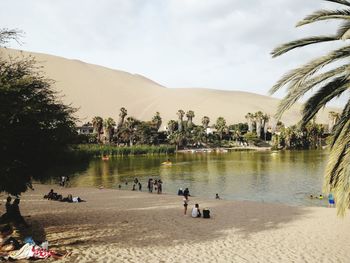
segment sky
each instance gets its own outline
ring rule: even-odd
[[[180,88],[195,87],[246,91],[266,95],[271,87],[283,74],[310,59],[327,53],[334,44],[324,44],[301,49],[289,53],[279,58],[272,59],[270,53],[277,45],[302,37],[321,34],[334,33],[337,23],[318,23],[295,29],[296,23],[307,15],[319,9],[340,6],[320,0],[98,0],[0,0],[0,28],[16,28],[25,31],[21,46],[12,42],[9,47],[66,57],[142,75],[170,88]],[[284,92],[280,92],[275,95],[280,98]]]

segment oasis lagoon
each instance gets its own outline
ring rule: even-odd
[[[142,190],[147,192],[147,182],[149,178],[163,180],[163,193],[177,194],[179,188],[189,188],[191,195],[212,198],[218,193],[222,199],[231,200],[247,200],[263,202],[280,203],[295,205],[318,206],[327,206],[326,200],[310,199],[310,194],[317,195],[321,194],[323,181],[323,175],[329,151],[321,150],[309,150],[307,151],[282,151],[278,152],[270,151],[259,152],[255,151],[234,151],[226,153],[180,153],[169,156],[143,156],[115,157],[105,161],[98,159],[92,160],[86,170],[71,177],[71,186],[118,188],[120,184],[122,190],[132,190],[134,177],[142,183]],[[168,157],[173,165],[161,165]]]

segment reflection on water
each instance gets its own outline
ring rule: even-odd
[[[132,181],[136,176],[141,182],[145,190],[148,178],[162,178],[164,192],[177,193],[178,188],[188,187],[192,195],[214,198],[217,192],[223,199],[240,200],[250,200],[268,202],[277,202],[300,205],[325,205],[326,200],[311,200],[307,197],[311,194],[319,194],[322,188],[323,174],[327,156],[327,151],[294,151],[272,152],[255,152],[243,151],[217,154],[213,153],[179,154],[169,157],[174,164],[170,166],[160,165],[166,157],[152,156],[118,157],[105,161],[98,159],[92,160],[87,170],[72,178],[72,184],[76,186],[102,186],[116,189],[120,183],[123,189],[132,189]],[[131,183],[125,185],[126,180]]]

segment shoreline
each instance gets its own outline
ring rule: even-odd
[[[199,197],[190,197],[188,215],[194,203],[199,203],[201,209],[209,206],[211,213],[211,219],[195,218],[183,215],[182,197],[170,194],[150,194],[146,192],[129,191],[116,189],[98,189],[90,187],[64,188],[50,185],[34,184],[35,191],[29,191],[22,195],[20,208],[23,215],[32,226],[30,233],[35,239],[44,238],[49,240],[49,248],[72,251],[72,256],[59,262],[200,262],[292,262],[346,262],[350,256],[350,219],[349,215],[342,219],[337,217],[335,209],[320,207],[301,207],[279,204],[261,203],[249,201],[211,200]],[[65,196],[70,193],[87,201],[82,203],[65,203],[41,199],[51,188]],[[3,204],[0,208],[3,211]]]

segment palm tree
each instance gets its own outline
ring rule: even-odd
[[[254,118],[256,123],[256,131],[258,138],[262,138],[261,137],[262,124],[264,115],[261,111],[259,111],[254,114]]]
[[[183,146],[182,145],[185,139],[185,135],[184,132],[181,132],[177,131],[173,133],[170,136],[169,140],[171,144],[175,144],[176,148],[176,152],[177,151],[179,146]]]
[[[101,134],[103,130],[103,119],[101,117],[97,116],[95,116],[92,121],[93,127],[93,131],[96,135],[97,139],[97,142],[100,142],[101,138]]]
[[[119,130],[122,126],[124,122],[124,120],[127,115],[127,110],[123,107],[121,108],[120,109],[119,117],[118,121],[117,128],[118,132]]]
[[[159,112],[155,112],[157,113],[153,116],[152,121],[152,123],[154,123],[157,129],[157,132],[161,126],[162,122],[162,119]]]
[[[132,146],[136,137],[137,127],[140,123],[140,121],[132,117],[128,117],[125,122],[124,125],[125,132],[128,136],[129,141],[129,145]]]
[[[335,125],[339,119],[339,116],[340,114],[336,112],[332,111],[330,111],[328,117],[329,117],[329,121],[328,132],[331,133],[332,133],[333,129]]]
[[[180,111],[179,109],[177,113],[178,117],[178,131],[181,132],[182,132],[183,128],[183,117],[185,113],[184,111],[180,109]]]
[[[305,126],[317,113],[321,109],[331,100],[342,95],[349,90],[350,70],[350,66],[348,61],[350,54],[350,46],[343,41],[350,39],[350,2],[347,0],[325,0],[341,5],[344,9],[326,10],[317,11],[305,18],[296,25],[299,26],[325,20],[331,20],[336,19],[342,22],[335,34],[326,36],[316,36],[304,38],[284,44],[276,48],[272,52],[272,56],[276,57],[296,48],[314,44],[332,41],[343,43],[341,47],[319,58],[314,59],[302,66],[291,71],[285,75],[271,88],[270,93],[274,93],[283,87],[287,85],[287,94],[279,106],[277,116],[278,118],[308,91],[315,90],[313,94],[306,102],[303,108],[302,115],[301,126]],[[326,167],[324,189],[325,192],[334,192],[337,205],[337,211],[339,215],[344,215],[350,203],[350,166],[349,168],[350,160],[350,100],[348,100],[340,116],[339,120],[334,127],[330,146],[331,148],[328,162]],[[327,66],[327,70],[319,71]]]
[[[194,111],[190,110],[186,113],[187,120],[188,118],[187,124],[187,128],[191,130],[193,126],[193,119],[195,116]]]
[[[175,130],[177,125],[177,122],[174,120],[170,120],[167,125],[168,131],[171,135]]]
[[[205,130],[206,129],[207,129],[210,122],[210,118],[208,116],[204,116],[202,119],[202,124]]]
[[[111,143],[113,137],[114,131],[114,126],[116,125],[115,121],[111,118],[109,116],[109,118],[105,120],[103,124],[104,128],[104,130],[105,138],[106,142]]]
[[[247,113],[245,117],[247,121],[248,125],[248,130],[249,132],[253,132],[253,126],[254,118],[254,114],[250,113]]]
[[[263,122],[263,126],[264,136],[265,142],[266,140],[266,132],[267,134],[269,124],[270,116],[266,114],[264,114],[262,118]]]
[[[221,142],[223,135],[223,133],[227,130],[226,121],[226,120],[222,117],[218,117],[218,119],[217,119],[215,127],[219,135],[220,139]]]

